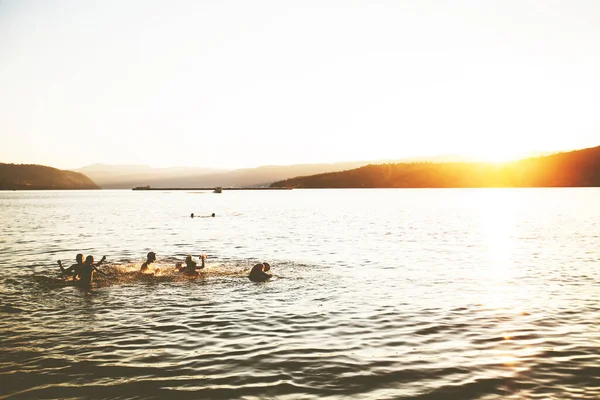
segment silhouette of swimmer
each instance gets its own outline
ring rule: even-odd
[[[70,274],[72,275],[72,279],[75,280],[75,279],[78,274],[78,272],[84,264],[83,259],[84,261],[84,255],[80,253],[76,255],[76,264],[73,264],[69,267],[65,269],[62,264],[61,260],[58,260],[58,264],[61,270],[61,275],[66,275]]]
[[[109,275],[96,268],[106,260],[106,256],[103,256],[100,262],[94,265],[94,259],[92,255],[87,256],[83,265],[79,270],[79,283],[83,286],[90,287],[92,282],[94,272],[98,272],[104,275]]]
[[[195,214],[193,213],[191,213],[190,217],[193,218],[195,217]],[[209,216],[199,216],[199,218],[204,218],[209,217]],[[210,216],[211,217],[215,217],[215,213],[212,213]]]
[[[255,265],[250,272],[249,276],[248,276],[251,281],[256,282],[262,282],[267,280],[271,278],[273,276],[272,275],[265,272],[270,270],[270,266],[268,263],[264,262],[265,263],[257,264]]]
[[[181,263],[176,263],[176,268],[178,271],[187,275],[197,275],[197,270],[205,268],[205,263],[206,255],[202,253],[199,257],[201,260],[201,266],[198,266],[191,255],[188,255],[185,260],[186,266],[182,267]]]
[[[147,258],[146,262],[143,263],[140,269],[140,272],[144,272],[148,270],[150,264],[154,262],[156,259],[156,255],[154,252],[151,252],[147,253]]]

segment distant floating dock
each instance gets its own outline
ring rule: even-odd
[[[220,187],[222,188],[214,187],[197,187],[175,188],[158,188],[146,186],[132,188],[132,190],[150,191],[173,191],[177,190],[194,191],[213,191],[217,193],[220,192],[215,190],[220,189],[223,191],[236,190],[291,190],[294,188],[278,187],[273,188],[269,187]]]

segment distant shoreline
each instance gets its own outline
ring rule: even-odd
[[[96,191],[103,190],[102,188],[58,188],[38,187],[26,188],[20,187],[22,188],[0,188],[0,191],[79,191],[92,190]]]
[[[136,187],[131,190],[148,191],[157,191],[164,190],[162,191],[190,190],[194,190],[213,191],[218,188],[212,187],[197,187],[175,188],[164,188],[140,187]],[[252,187],[244,188],[229,187],[224,187],[220,189],[224,191],[229,190],[291,190],[294,188],[278,187],[264,187],[250,188]]]

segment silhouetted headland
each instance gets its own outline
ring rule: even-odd
[[[477,188],[502,187],[600,187],[600,146],[597,147],[504,163],[394,163],[365,166],[351,170],[300,177],[274,182],[270,187],[313,188]]]
[[[10,164],[0,163],[0,190],[55,190],[78,189],[101,189],[98,185],[85,175],[77,172],[62,170],[46,166],[25,164]]]

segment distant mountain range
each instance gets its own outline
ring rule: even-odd
[[[107,189],[129,189],[140,186],[150,186],[154,188],[173,187],[267,187],[273,182],[295,177],[348,170],[375,163],[396,162],[400,160],[372,160],[370,161],[361,161],[309,164],[300,164],[283,166],[271,165],[250,168],[229,170],[221,169],[189,167],[161,168],[155,168],[143,165],[115,165],[95,164],[74,170],[88,176],[101,187]],[[401,162],[418,162],[422,161],[439,162],[452,162],[465,161],[469,159],[456,155],[439,155],[430,157],[425,156],[402,159]]]
[[[154,168],[146,166],[119,166],[95,164],[75,170],[86,175],[104,189],[129,189],[140,186],[150,186],[154,188],[171,187],[268,187],[272,182],[293,177],[311,175],[325,172],[340,171],[355,168],[369,164],[369,161],[357,161],[355,162],[343,162],[328,164],[303,164],[284,166],[264,166],[253,168],[230,170],[224,170],[200,168]]]
[[[502,164],[474,162],[433,163],[429,162],[372,164],[349,170],[292,178],[272,183],[271,187],[314,188],[465,188],[488,187],[600,187],[600,147],[586,149],[527,159]]]
[[[93,164],[88,166],[74,170],[88,176],[101,187],[105,189],[130,189],[137,186],[143,186],[148,185],[159,187],[164,183],[165,187],[172,185],[176,187],[197,181],[198,177],[213,175],[225,172],[224,170],[205,168],[182,167],[166,168],[154,168],[143,165],[115,165]]]
[[[8,164],[0,163],[0,190],[34,190],[57,189],[100,189],[100,187],[82,173],[70,171],[62,170],[46,166],[25,164]]]

